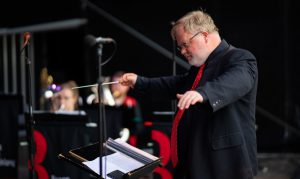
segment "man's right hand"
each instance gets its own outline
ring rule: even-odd
[[[120,84],[126,86],[131,86],[129,87],[133,88],[135,84],[137,79],[137,75],[133,73],[126,73],[120,78],[119,82]]]

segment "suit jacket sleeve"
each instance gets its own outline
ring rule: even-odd
[[[182,87],[185,82],[185,80],[187,75],[181,75],[177,76],[171,76],[155,78],[149,78],[141,76],[138,76],[137,81],[134,88],[134,91],[136,91],[138,95],[142,96],[146,98],[149,98],[157,100],[168,99],[175,99],[176,97],[176,93],[180,92],[181,90],[180,91],[181,85]]]
[[[239,99],[245,95],[254,87],[255,79],[257,74],[257,70],[256,59],[251,53],[247,51],[242,51],[240,50],[231,54],[227,63],[224,64],[222,71],[219,75],[211,80],[207,81],[204,85],[199,87],[196,89],[199,93],[204,95],[207,99],[206,100],[211,106],[214,112],[235,101]]]

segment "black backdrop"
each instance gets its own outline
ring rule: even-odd
[[[245,48],[253,52],[257,58],[259,71],[259,83],[257,101],[258,106],[281,120],[298,128],[300,111],[299,102],[299,62],[298,58],[299,54],[299,29],[297,25],[296,13],[299,7],[296,1],[279,0],[267,2],[257,0],[235,1],[231,0],[227,1],[216,0],[208,1],[200,0],[182,1],[178,0],[161,2],[157,1],[100,1],[90,0],[96,5],[168,50],[172,52],[172,43],[169,32],[171,27],[170,22],[176,19],[188,11],[201,7],[213,16],[223,38],[237,47]],[[10,1],[6,1],[10,8],[3,9],[1,17],[6,19],[2,21],[1,27],[12,26],[19,26],[62,19],[82,17],[90,20],[87,26],[77,29],[49,32],[35,33],[36,72],[37,80],[39,79],[39,70],[43,67],[47,67],[49,71],[54,77],[54,81],[59,82],[74,78],[80,85],[94,83],[97,77],[97,59],[87,58],[84,49],[83,39],[85,34],[92,34],[96,36],[111,37],[118,42],[118,50],[112,61],[103,67],[103,75],[109,75],[118,69],[135,72],[139,74],[151,77],[172,74],[172,61],[162,55],[111,22],[85,6],[85,1],[61,1],[56,0],[40,3],[29,1],[18,8]],[[259,139],[269,139],[259,142],[260,146],[272,146],[272,142],[282,141],[287,129],[274,123],[273,118],[258,112],[257,118]],[[151,119],[153,111],[171,110],[171,102],[158,102],[140,99],[145,118]],[[105,47],[104,56],[109,56],[111,47]],[[178,66],[177,73],[184,73],[184,69]],[[83,96],[87,95],[87,91],[81,90]],[[282,140],[277,140],[278,136]]]

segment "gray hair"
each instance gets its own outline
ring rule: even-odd
[[[201,10],[195,10],[197,11],[193,11],[189,12],[178,20],[176,21],[171,30],[171,35],[174,40],[175,38],[175,34],[178,27],[182,27],[183,25],[184,30],[187,32],[193,33],[197,31],[202,31],[210,33],[214,32],[218,32],[219,30],[216,26],[211,16],[205,12]]]

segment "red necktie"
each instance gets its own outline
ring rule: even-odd
[[[178,125],[183,114],[185,110],[186,109],[179,109],[178,112],[177,112],[173,123],[171,137],[171,158],[173,166],[173,167],[177,167],[176,166],[178,162],[177,145],[177,131]],[[205,64],[203,64],[200,68],[198,72],[192,87],[191,90],[194,90],[198,84],[202,76],[204,67],[205,67]]]

